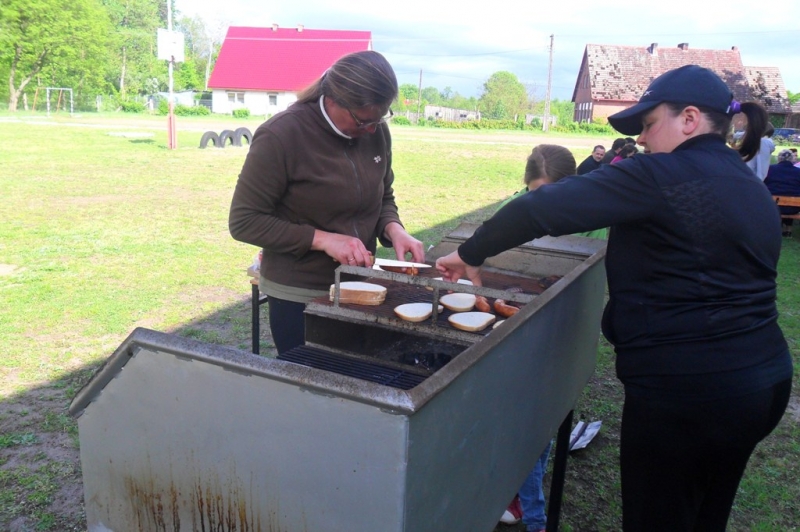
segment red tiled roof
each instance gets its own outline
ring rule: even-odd
[[[792,107],[789,101],[782,77],[777,67],[759,67],[745,66],[745,73],[749,84],[753,92],[754,98],[764,104],[768,112],[773,113],[788,113],[792,112]]]
[[[300,91],[309,85],[337,60],[346,54],[371,49],[371,31],[314,30],[301,28],[279,28],[235,27],[231,26],[228,30],[209,81],[209,88],[224,89],[290,91]]]
[[[587,44],[583,63],[588,69],[592,100],[609,100],[625,102],[637,102],[651,81],[664,72],[688,64],[696,64],[710,69],[719,75],[732,90],[736,99],[742,102],[753,99],[738,49],[716,50],[692,49],[686,45],[682,47],[661,47],[657,46],[643,47]],[[577,83],[573,99],[574,101],[578,88]]]

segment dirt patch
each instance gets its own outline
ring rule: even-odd
[[[0,264],[0,277],[13,275],[13,274],[21,272],[23,269],[17,266],[9,264]]]

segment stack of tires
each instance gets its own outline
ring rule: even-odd
[[[199,148],[204,150],[210,143],[219,148],[223,148],[229,145],[239,147],[243,146],[243,139],[249,145],[252,140],[252,134],[248,128],[244,127],[240,127],[235,130],[224,130],[219,134],[213,131],[206,131],[201,138]]]

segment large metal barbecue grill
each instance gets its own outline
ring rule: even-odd
[[[529,302],[500,328],[475,334],[456,330],[446,324],[446,314],[426,323],[405,323],[392,316],[392,301],[438,297],[448,286],[436,280],[380,273],[368,280],[388,285],[387,302],[379,307],[356,307],[317,300],[306,307],[306,345],[276,360],[144,329],[135,330],[75,397],[69,412],[78,417],[88,530],[93,531],[237,531],[270,532],[491,530],[543,449],[572,409],[594,368],[604,287],[604,242],[577,237],[543,238],[488,260],[483,288],[459,287]],[[464,224],[427,254],[430,261],[455,249],[475,228]],[[550,288],[534,289],[542,278],[560,276]],[[423,283],[440,290],[426,291]]]

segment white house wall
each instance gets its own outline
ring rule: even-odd
[[[219,114],[231,114],[234,109],[241,108],[246,108],[250,110],[251,115],[257,115],[270,116],[286,109],[297,100],[297,95],[293,92],[261,91],[241,91],[216,89],[212,91],[212,112]],[[228,92],[244,92],[244,103],[233,103],[228,100]],[[269,99],[270,95],[276,95],[276,105],[270,105]]]

